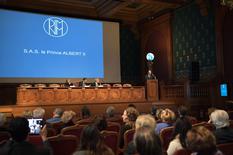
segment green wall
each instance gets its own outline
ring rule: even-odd
[[[179,80],[181,79],[185,79],[189,78],[190,69],[190,65],[192,61],[198,61],[200,65],[200,80],[207,79],[215,76],[216,72],[216,55],[215,32],[215,21],[212,9],[209,6],[208,11],[208,16],[203,16],[200,14],[200,10],[194,2],[189,5],[178,9],[174,11],[174,17],[172,22],[173,40],[173,58],[174,66],[175,78]]]

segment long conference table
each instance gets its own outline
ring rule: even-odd
[[[17,88],[17,105],[21,106],[54,105],[76,104],[91,103],[107,103],[130,102],[142,102],[146,101],[145,92],[145,87],[143,86],[136,86],[132,87],[119,87],[121,88],[115,87],[101,87],[97,88],[93,87],[83,88],[78,87],[68,88],[64,87],[54,88],[47,87],[43,88],[37,88],[33,87],[29,88],[20,88],[22,87]]]

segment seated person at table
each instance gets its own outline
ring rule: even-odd
[[[99,78],[95,78],[95,81],[90,85],[94,87],[98,87],[102,86]]]
[[[87,78],[83,78],[82,81],[79,82],[79,87],[86,87],[90,85],[87,85]]]
[[[64,85],[66,87],[71,87],[75,85],[70,81],[72,80],[68,79],[68,81],[67,79]]]

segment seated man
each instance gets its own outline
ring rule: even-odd
[[[53,113],[53,117],[49,119],[46,120],[47,123],[56,123],[61,121],[61,117],[63,113],[63,109],[61,108],[55,108],[55,109]]]
[[[95,78],[94,84],[93,82],[91,85],[91,86],[98,87],[102,86],[101,85],[100,79],[99,78]]]
[[[29,125],[29,123],[27,119],[22,117],[17,117],[13,119],[12,119],[9,125],[9,129],[12,136],[12,139],[8,140],[0,149],[0,155],[48,155],[50,154],[50,150],[48,149],[43,149],[39,150],[32,144],[26,141],[28,134],[30,130]],[[46,139],[42,137],[43,140],[47,140]]]
[[[83,78],[81,82],[79,82],[79,86],[82,87],[83,87],[87,86],[86,82],[87,84],[87,78]]]
[[[214,134],[216,138],[217,144],[220,144],[233,142],[233,129],[231,128],[230,127],[229,116],[227,112],[223,110],[215,110],[215,111],[211,113],[210,118],[210,122],[215,126],[216,130],[215,129]]]

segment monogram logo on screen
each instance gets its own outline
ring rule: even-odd
[[[55,17],[51,17],[47,19],[46,19],[43,24],[44,31],[50,36],[55,37],[61,37],[65,36],[68,32],[68,25],[65,21],[60,18]]]

